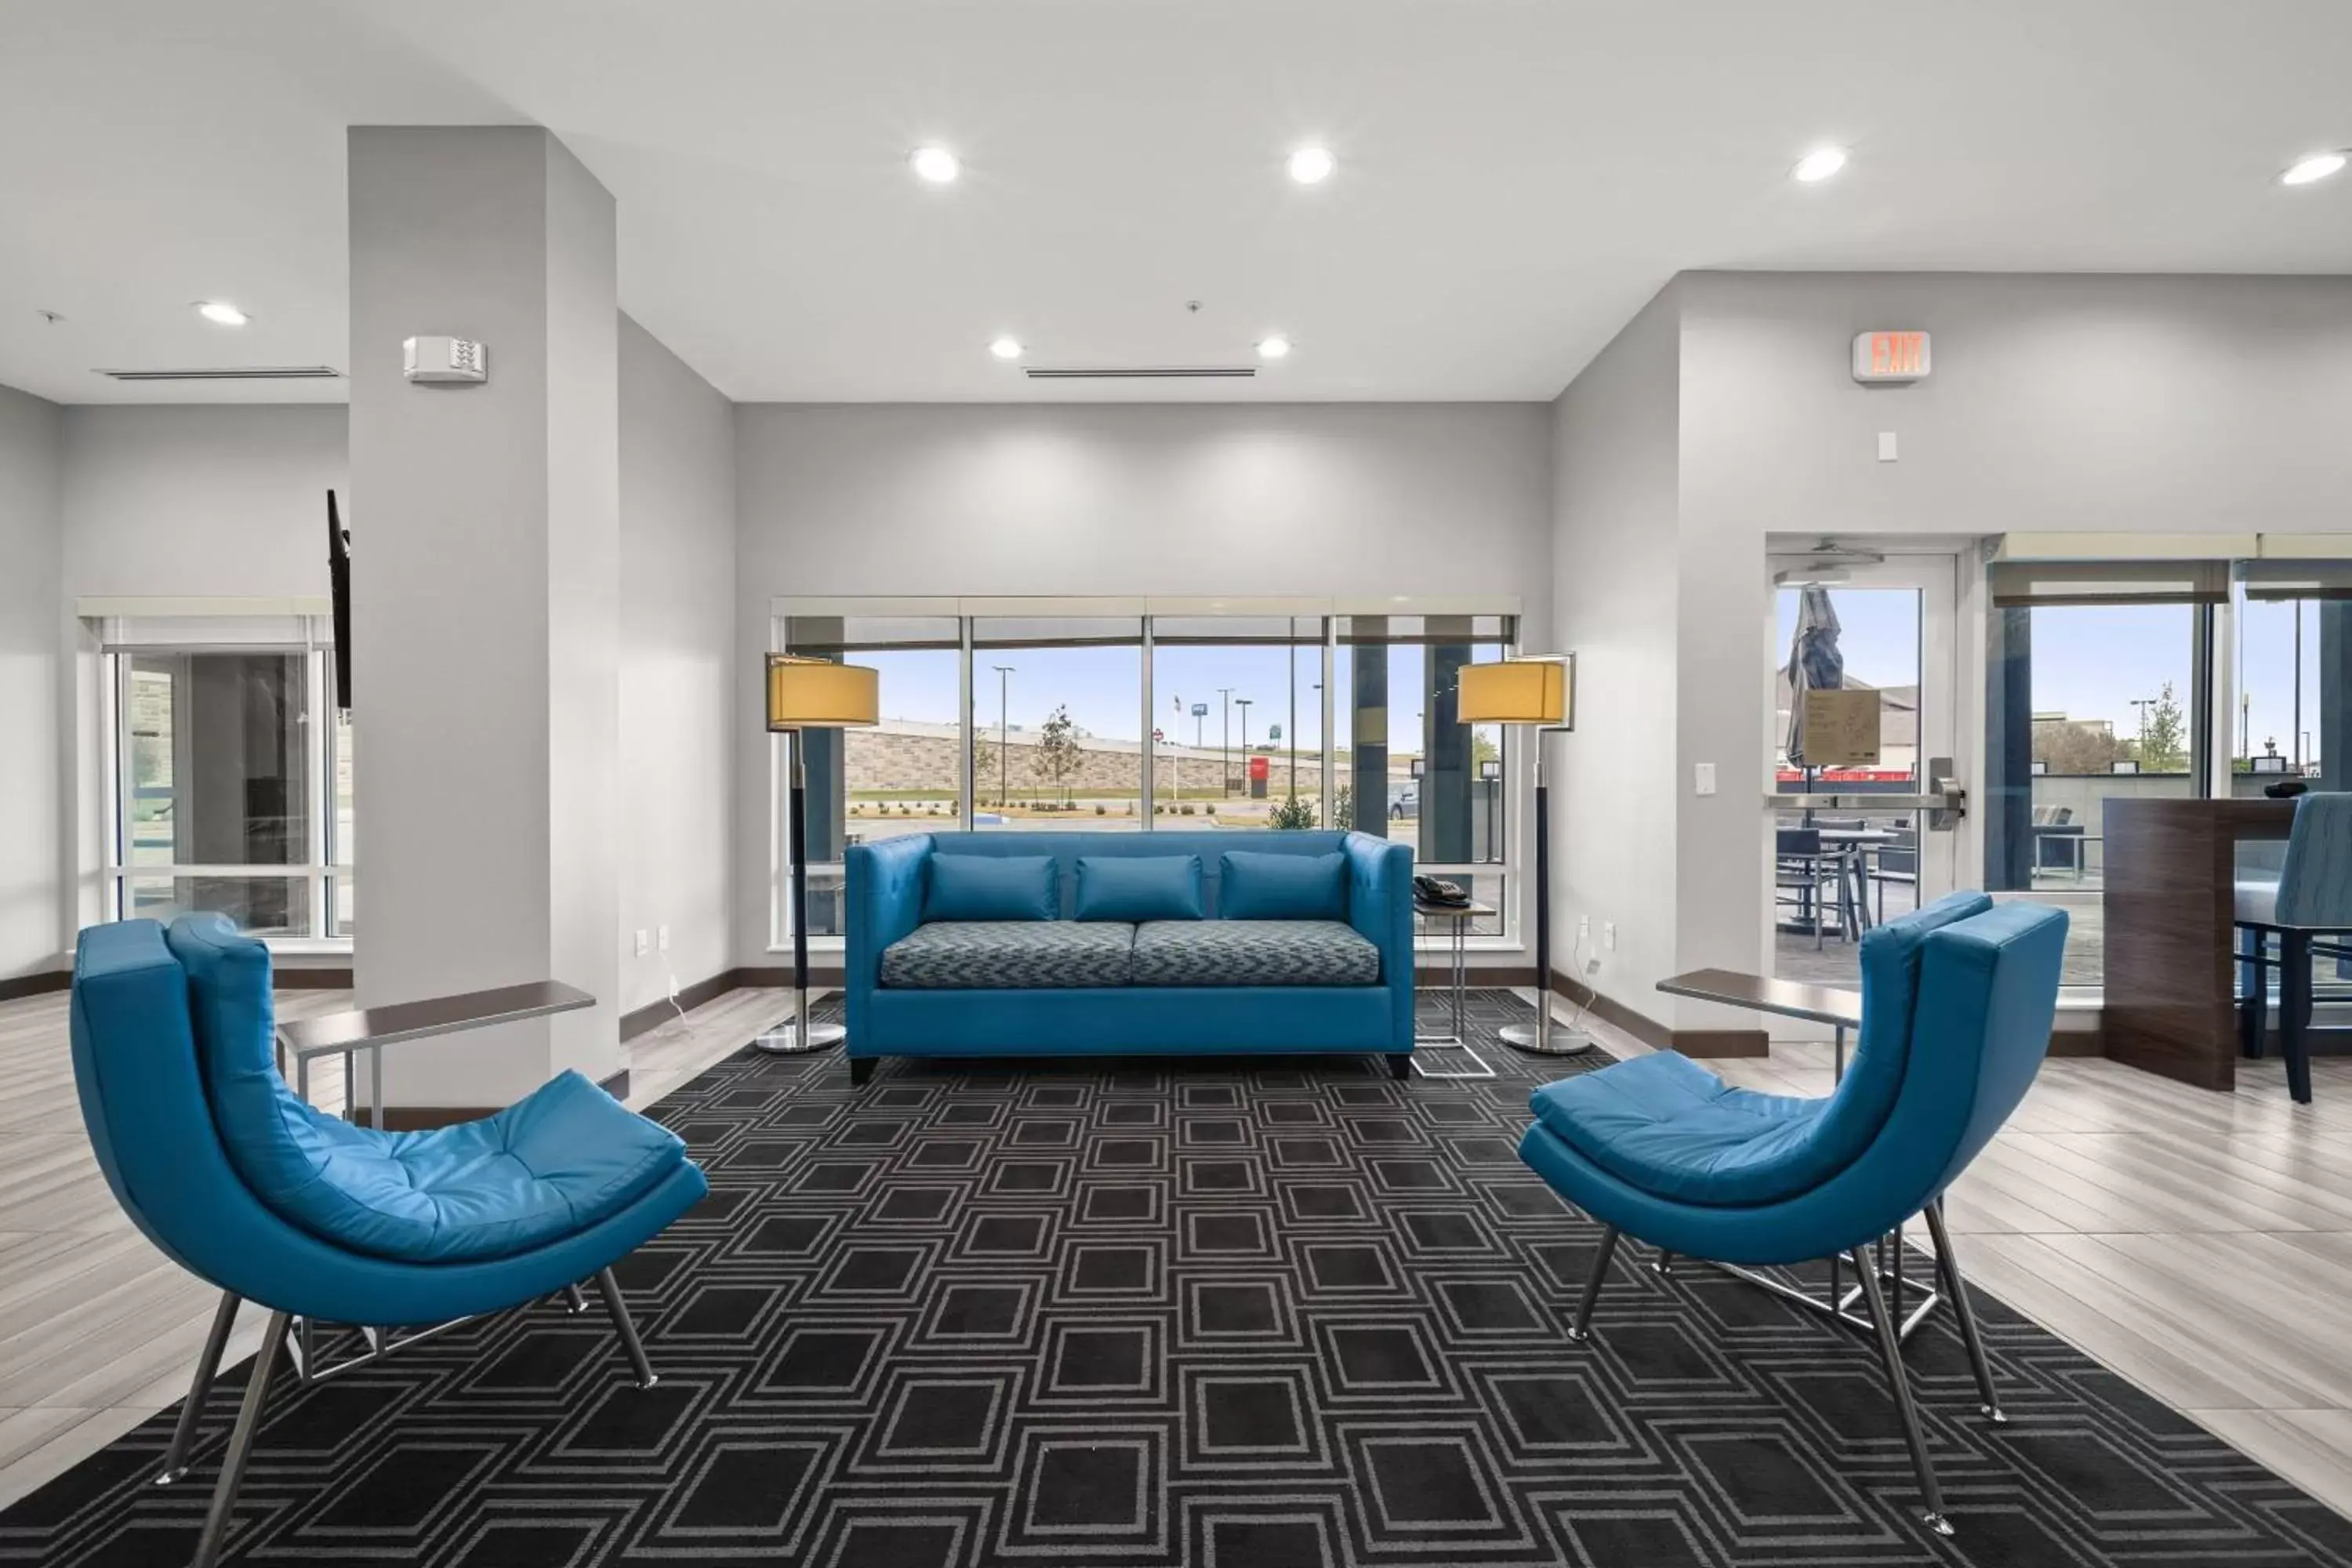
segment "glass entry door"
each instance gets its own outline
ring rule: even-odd
[[[1949,555],[1876,556],[1865,542],[1844,541],[1804,555],[1774,556],[1769,563],[1771,700],[1766,733],[1768,833],[1772,885],[1768,919],[1769,971],[1780,979],[1858,987],[1858,945],[1868,930],[1951,890],[1958,865],[1954,813],[1930,807],[1944,784],[1966,778],[1957,712],[1958,626],[1956,559]]]

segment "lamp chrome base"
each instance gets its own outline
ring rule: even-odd
[[[804,1033],[798,1022],[788,1022],[755,1038],[751,1045],[763,1053],[782,1055],[809,1054],[839,1045],[845,1038],[845,1030],[842,1025],[818,1022],[809,1025]]]
[[[1535,1025],[1512,1024],[1500,1026],[1496,1033],[1505,1043],[1527,1054],[1561,1057],[1580,1055],[1593,1049],[1595,1043],[1590,1034],[1561,1028],[1544,1031]]]

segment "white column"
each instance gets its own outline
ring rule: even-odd
[[[617,1011],[617,343],[613,198],[556,138],[541,128],[353,128],[349,138],[353,703],[358,858],[355,981],[362,1006],[552,977],[596,995],[594,1010],[392,1050],[384,1062],[393,1107],[502,1107],[568,1067],[600,1080],[618,1070]],[[412,384],[402,377],[403,340],[437,333],[481,341],[489,378],[482,384]]]

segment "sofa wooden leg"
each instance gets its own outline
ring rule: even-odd
[[[850,1058],[849,1063],[852,1087],[861,1087],[866,1084],[872,1077],[876,1065],[875,1059],[870,1058]]]
[[[1387,1058],[1391,1076],[1393,1079],[1401,1081],[1409,1079],[1412,1076],[1412,1059],[1409,1054],[1391,1054]]]

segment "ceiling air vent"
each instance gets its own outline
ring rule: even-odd
[[[1030,379],[1054,381],[1109,380],[1187,380],[1254,378],[1257,374],[1256,366],[1074,367],[1024,366],[1024,374]]]
[[[94,373],[121,382],[138,383],[205,381],[314,380],[338,378],[340,374],[330,366],[251,366],[143,369],[99,368]]]

